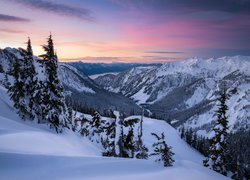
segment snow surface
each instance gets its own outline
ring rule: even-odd
[[[91,94],[95,94],[95,91],[89,87],[85,85],[81,78],[84,79],[88,77],[85,77],[78,71],[73,67],[69,65],[65,64],[60,64],[59,69],[59,77],[62,82],[68,86],[80,92],[91,93]],[[66,70],[67,68],[71,70],[72,71],[68,71]]]
[[[115,75],[116,75],[120,72],[110,72],[106,73],[98,74],[90,75],[89,77],[94,80],[95,79],[101,76],[110,75],[108,74]]]
[[[145,87],[146,89],[145,85],[142,89],[132,96],[131,97],[137,104],[141,104],[146,103],[147,99],[151,96],[145,93]]]
[[[205,158],[181,140],[176,130],[164,122],[148,118],[144,118],[144,134],[143,138],[147,147],[153,143],[153,138],[149,133],[154,132],[161,133],[163,130],[166,135],[167,143],[173,147],[175,163],[173,167],[166,168],[150,160],[142,160],[119,158],[113,158],[101,157],[101,149],[95,144],[77,134],[70,131],[66,131],[62,134],[57,134],[49,129],[46,125],[37,124],[19,119],[14,110],[4,88],[0,88],[0,172],[0,179],[9,180],[13,180],[54,179],[58,179],[62,180],[66,179],[103,180],[125,180],[129,179],[134,180],[142,179],[149,180],[155,179],[159,180],[168,178],[171,179],[188,179],[193,180],[198,179],[206,180],[215,179],[227,179],[227,178],[202,166],[200,161]],[[85,116],[91,119],[91,115]]]

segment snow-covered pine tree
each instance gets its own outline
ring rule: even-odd
[[[8,79],[8,75],[7,72],[4,72],[3,86],[8,90],[10,86],[10,83]]]
[[[99,113],[95,110],[92,117],[92,121],[91,125],[95,128],[97,129],[95,130],[99,130],[99,129],[101,125],[101,117]]]
[[[134,158],[135,153],[136,149],[137,141],[135,140],[134,133],[134,128],[135,124],[139,122],[139,119],[135,118],[136,119],[132,119],[124,120],[124,124],[123,122],[125,128],[129,128],[127,134],[124,134],[123,141],[124,146],[125,156],[132,158]]]
[[[116,122],[115,127],[116,127],[115,134],[115,148],[116,156],[121,157],[125,157],[124,144],[124,139],[123,141],[124,135],[123,129],[124,123],[124,114],[117,111],[114,111],[114,114],[116,118]]]
[[[72,129],[74,131],[74,129],[73,129],[73,123],[76,122],[74,121],[77,118],[74,116],[75,114],[73,114],[73,110],[71,106],[69,106],[67,107],[67,112],[68,112],[68,119],[71,120]],[[74,122],[73,122],[74,121]]]
[[[168,146],[165,141],[165,137],[163,132],[161,135],[161,137],[154,133],[150,133],[157,139],[157,142],[152,145],[154,149],[154,153],[150,154],[150,156],[157,156],[156,160],[154,161],[158,162],[162,162],[165,167],[170,166],[172,166],[174,161],[172,158],[172,157],[174,154],[171,150],[172,147]]]
[[[15,60],[13,65],[9,70],[9,74],[14,77],[14,82],[12,83],[8,86],[8,92],[10,96],[10,98],[13,102],[14,103],[14,107],[16,108],[19,115],[22,119],[25,119],[25,114],[28,113],[26,108],[25,95],[24,83],[21,77],[21,60]]]
[[[28,38],[27,45],[27,49],[25,50],[19,48],[20,53],[24,56],[23,65],[21,72],[22,76],[22,80],[24,83],[24,91],[25,95],[26,107],[27,111],[25,115],[26,116],[30,119],[34,119],[35,117],[35,110],[36,106],[34,98],[34,93],[37,87],[37,83],[36,72],[34,64],[33,53],[30,38]]]
[[[79,116],[81,117],[76,117],[74,118],[73,116],[72,129],[74,131],[79,131],[81,134],[82,135],[86,137],[90,136],[89,135],[89,127],[90,121],[87,119],[86,119],[84,115]],[[76,116],[75,114],[74,116]]]
[[[10,96],[11,100],[13,100],[14,106],[16,109],[19,116],[23,119],[31,119],[33,118],[32,113],[29,106],[29,97],[31,96],[27,90],[26,82],[29,78],[29,74],[26,70],[26,63],[27,59],[25,56],[26,51],[24,49],[24,52],[20,51],[18,52],[25,58],[20,59],[16,58],[10,54],[10,57],[12,57],[13,63],[12,65],[6,74],[6,81],[8,81],[7,73],[11,76],[13,77],[14,82],[12,82],[6,83],[6,87]]]
[[[45,83],[42,81],[38,81],[36,85],[36,86],[33,97],[35,106],[34,110],[35,114],[35,118],[38,124],[39,123],[48,123],[47,119],[46,118],[48,112],[47,108],[48,100],[48,90]]]
[[[33,56],[33,52],[30,39],[28,36],[27,46],[27,50],[26,48],[27,54],[28,56],[32,57]]]
[[[90,121],[89,126],[89,138],[91,141],[95,141],[94,140],[99,143],[101,142],[100,132],[101,133],[103,129],[103,128],[101,124],[101,117],[99,113],[95,110],[92,116],[92,121]]]
[[[148,157],[148,149],[143,143],[142,136],[143,138],[143,120],[144,110],[142,110],[142,114],[141,118],[139,122],[138,133],[138,139],[136,143],[135,153],[135,157],[138,159],[147,159]]]
[[[228,107],[227,106],[226,101],[228,97],[225,89],[224,87],[219,97],[218,100],[219,101],[218,110],[216,111],[217,117],[214,128],[213,127],[214,134],[213,138],[210,141],[210,145],[208,153],[208,157],[204,160],[204,166],[208,167],[211,169],[224,175],[227,175],[227,171],[225,167],[226,165],[226,161],[225,156],[227,148],[228,125],[227,114]]]
[[[112,157],[116,156],[115,145],[116,128],[116,117],[112,111],[111,110],[111,114],[110,112],[112,118],[111,120],[107,122],[104,128],[104,134],[107,136],[103,138],[102,144],[104,148],[103,156],[112,156]]]
[[[63,87],[59,80],[58,75],[57,68],[58,70],[58,61],[56,56],[55,56],[53,40],[52,41],[52,36],[51,33],[47,40],[48,45],[43,45],[43,48],[45,52],[45,54],[41,55],[43,59],[46,71],[47,78],[46,79],[44,90],[42,103],[45,105],[41,110],[43,111],[43,115],[50,125],[50,126],[55,128],[57,132],[62,132],[63,128],[64,127],[68,127],[71,122],[71,120],[69,120],[67,109],[64,96],[63,95]]]

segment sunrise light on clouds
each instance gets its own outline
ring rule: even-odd
[[[114,0],[85,0],[87,1],[75,0],[70,1],[62,0],[1,0],[0,3],[0,35],[1,39],[0,44],[0,49],[7,46],[14,47],[24,47],[28,36],[30,37],[33,45],[34,53],[38,55],[42,53],[41,45],[46,42],[46,38],[51,31],[55,41],[55,45],[59,58],[63,61],[81,60],[91,62],[112,62],[116,61],[121,62],[162,62],[182,59],[195,56],[206,57],[212,57],[238,55],[250,55],[250,11],[249,13],[250,2],[241,0],[202,1],[194,0],[187,1],[183,0],[126,0],[122,1]]]

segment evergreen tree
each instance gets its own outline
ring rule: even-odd
[[[172,158],[172,157],[174,154],[171,150],[172,147],[170,147],[166,144],[165,139],[164,133],[161,134],[161,137],[154,133],[150,133],[157,139],[157,142],[152,145],[154,149],[154,153],[150,154],[150,156],[157,156],[156,160],[154,161],[159,162],[163,162],[163,164],[165,167],[170,166],[172,166],[174,161]]]
[[[103,156],[114,156],[112,157],[116,156],[115,145],[116,128],[116,118],[112,111],[111,114],[113,115],[111,115],[113,119],[106,123],[105,127],[104,128],[104,134],[106,134],[106,138],[105,136],[102,142],[102,144],[104,148]]]
[[[138,159],[148,159],[148,148],[143,144],[139,146],[137,144],[135,151],[136,151],[135,155],[136,153],[135,157]]]
[[[125,156],[129,157],[134,158],[135,153],[136,149],[136,143],[134,135],[134,127],[137,122],[138,124],[139,119],[131,119],[124,121],[124,127],[129,129],[127,134],[124,134],[123,140],[124,148],[125,154],[126,152]]]
[[[188,128],[185,133],[185,140],[188,144],[192,145],[193,133],[193,132],[192,128]]]
[[[33,56],[33,52],[30,39],[28,36],[27,47],[27,51],[26,49],[27,52],[28,57],[29,56]]]
[[[69,121],[72,121],[70,122],[72,125],[72,131],[73,129],[73,121],[74,121],[76,117],[75,118],[75,114],[73,114],[73,110],[71,106],[69,106],[67,107],[68,117]]]
[[[143,134],[143,120],[144,110],[142,110],[142,113],[141,118],[139,122],[138,133],[138,139],[136,143],[136,147],[135,149],[136,153],[135,157],[138,159],[147,159],[148,157],[148,150],[146,146],[144,145],[142,140]]]
[[[14,78],[14,83],[9,85],[8,90],[9,96],[10,94],[10,99],[13,101],[14,105],[15,109],[16,108],[19,115],[22,119],[25,119],[24,113],[28,113],[26,109],[26,103],[24,99],[25,96],[24,83],[22,80],[20,72],[21,72],[21,61],[17,60],[16,60],[13,65],[9,71],[10,75],[12,75]]]
[[[89,133],[90,121],[83,116],[85,115],[81,115],[80,117],[74,119],[73,122],[72,128],[75,132],[78,128],[78,122],[80,122],[80,130],[79,130],[82,135],[88,137],[89,137]]]
[[[35,108],[34,110],[36,117],[35,116],[37,123],[48,123],[47,119],[46,118],[48,111],[47,104],[49,103],[48,90],[46,87],[45,83],[42,81],[38,81],[37,84],[33,97],[35,106]]]
[[[96,128],[98,131],[101,125],[101,118],[100,114],[96,111],[93,113],[92,122],[92,127]]]
[[[100,133],[102,132],[103,128],[100,126],[102,126],[101,123],[101,118],[100,114],[96,111],[95,111],[92,116],[92,121],[90,121],[89,126],[89,139],[92,141],[97,140],[95,141],[100,142],[101,140]]]
[[[124,115],[121,113],[117,111],[114,111],[113,116],[114,120],[110,120],[112,121],[110,123],[109,121],[104,129],[104,132],[106,137],[104,138],[103,139],[102,143],[105,150],[103,153],[104,156],[112,156],[123,157],[127,157],[127,156],[124,145],[124,137],[125,137],[123,132],[124,120]]]
[[[34,119],[35,117],[35,109],[38,104],[35,103],[34,94],[37,89],[37,81],[36,72],[34,64],[33,53],[30,39],[28,37],[27,46],[27,50],[22,50],[24,49],[19,48],[19,50],[22,54],[24,56],[22,72],[21,71],[22,76],[22,80],[24,83],[24,88],[26,104],[27,111],[26,114],[30,119]]]
[[[4,73],[3,67],[1,63],[0,64],[0,73]]]
[[[215,123],[215,125],[213,129],[214,133],[214,137],[210,140],[210,145],[208,153],[208,157],[204,161],[204,166],[208,167],[224,175],[227,175],[227,171],[225,167],[226,165],[226,161],[225,157],[227,146],[228,127],[228,122],[226,113],[227,113],[228,108],[226,104],[227,97],[226,90],[225,88],[224,88],[218,99],[219,103],[219,105],[218,109],[216,113],[217,115],[217,119]]]
[[[227,168],[227,169],[231,171],[233,175],[231,178],[236,180],[249,179],[250,179],[250,166],[249,168],[250,160],[250,132],[249,130],[247,131],[239,131],[233,134],[229,134],[227,141],[228,144],[227,149],[226,157],[227,163],[226,162]]]
[[[115,146],[116,156],[121,157],[125,157],[124,140],[124,134],[123,130],[124,122],[124,114],[117,111],[114,112],[116,119],[116,128],[115,132],[116,130],[115,139]]]
[[[19,53],[25,58],[21,59],[13,59],[13,66],[10,67],[8,74],[14,78],[14,82],[13,83],[9,83],[6,87],[10,96],[10,97],[13,101],[15,107],[19,116],[23,119],[31,119],[33,118],[31,109],[29,106],[29,100],[31,95],[29,93],[27,89],[27,81],[29,77],[29,73],[26,69],[26,63],[27,59],[25,55],[26,51],[25,52],[19,51]],[[8,78],[6,72],[6,82]]]
[[[192,130],[192,140],[191,145],[192,147],[197,149],[197,144],[198,138],[196,133]]]
[[[185,130],[184,126],[180,129],[181,133],[180,135],[183,140],[185,136]]]
[[[3,83],[4,87],[8,90],[9,89],[11,84],[10,85],[8,74],[8,72],[4,72],[4,76]]]
[[[18,112],[19,116],[23,119],[28,119],[33,120],[35,117],[35,110],[39,104],[40,103],[36,103],[36,99],[40,99],[41,97],[36,98],[35,95],[35,91],[39,91],[34,63],[32,48],[30,39],[28,39],[27,46],[27,50],[25,50],[21,48],[18,49],[21,57],[24,57],[21,59],[13,59],[14,64],[13,65],[10,69],[8,73],[10,75],[14,77],[14,84],[9,83],[8,86],[6,84],[7,90],[8,88],[13,101],[14,101],[14,105]],[[6,72],[6,82],[8,77]]]
[[[58,61],[54,51],[54,46],[52,38],[52,35],[50,35],[47,40],[48,44],[43,46],[43,48],[45,52],[46,53],[40,56],[41,58],[42,56],[46,71],[47,78],[45,83],[44,81],[45,88],[44,86],[43,88],[44,90],[42,94],[42,104],[45,106],[40,110],[44,111],[41,114],[43,115],[50,125],[50,126],[55,128],[57,132],[62,132],[63,127],[68,127],[70,122],[68,115],[67,108],[65,102],[65,100],[63,94],[63,89],[62,85],[59,80],[57,71],[58,67]]]

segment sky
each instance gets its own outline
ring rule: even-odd
[[[53,36],[56,51],[60,60],[65,61],[104,62],[108,63],[113,62],[129,62],[152,63],[174,61],[194,57],[200,57],[204,58],[239,55],[250,55],[250,0],[0,0],[0,48],[11,47],[26,47],[27,36],[31,38],[34,54],[37,55],[44,53],[41,46],[46,43],[46,39],[51,32]]]

